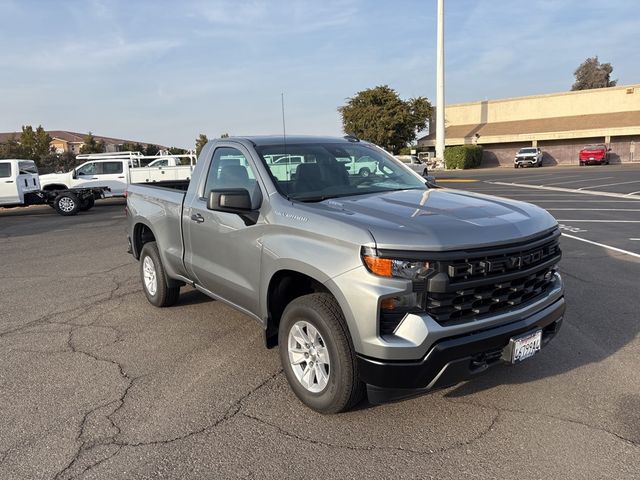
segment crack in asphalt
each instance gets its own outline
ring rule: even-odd
[[[494,409],[499,412],[506,412],[532,416],[537,416],[582,426],[597,431],[608,434],[634,447],[640,447],[640,442],[623,436],[609,429],[582,421],[549,413],[525,410],[505,407],[501,407],[493,405],[487,405],[477,402],[454,400],[447,399],[448,402],[464,404],[477,407]]]

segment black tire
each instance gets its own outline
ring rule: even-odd
[[[169,287],[167,280],[166,273],[162,264],[156,242],[147,242],[143,247],[140,256],[140,274],[144,293],[150,303],[157,307],[168,307],[174,305],[178,300],[180,292],[180,287]],[[155,283],[156,289],[154,293],[150,292],[145,281],[145,259],[148,259],[152,262],[155,273]]]
[[[514,168],[517,168],[515,169],[519,168],[519,165],[518,164],[514,164]]]
[[[334,297],[327,293],[314,293],[294,299],[286,308],[281,319],[278,333],[279,337],[280,355],[284,371],[290,386],[298,398],[311,409],[325,414],[342,412],[351,408],[363,399],[365,392],[365,384],[359,379],[355,352],[342,311]],[[327,387],[317,393],[313,393],[303,386],[294,373],[289,359],[288,342],[289,333],[296,322],[303,320],[317,329],[324,342],[330,361]]]
[[[87,211],[89,210],[94,206],[95,202],[95,198],[92,196],[81,202],[80,207],[80,211]]]
[[[581,166],[581,167],[585,165],[585,163],[583,162],[579,162],[579,166]]]
[[[53,205],[56,212],[63,216],[72,216],[77,214],[80,210],[80,205],[81,203],[76,194],[69,192],[59,194],[55,197]]]
[[[367,167],[363,168],[359,171],[359,175],[364,178],[366,178],[370,176],[371,172]]]

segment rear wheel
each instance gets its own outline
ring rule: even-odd
[[[56,211],[61,215],[66,216],[72,216],[77,214],[80,209],[80,202],[76,194],[69,192],[58,194],[54,200],[53,206]]]
[[[360,176],[365,178],[370,176],[371,173],[369,169],[365,167],[360,170],[359,173]]]
[[[279,327],[280,356],[284,372],[293,391],[302,402],[312,409],[322,413],[337,413],[350,409],[364,397],[364,386],[358,376],[355,352],[340,308],[335,299],[328,293],[314,293],[294,299],[285,309]]]
[[[140,257],[140,273],[143,286],[143,290],[149,302],[156,307],[166,307],[174,305],[178,300],[180,291],[180,287],[170,287],[168,284],[166,274],[160,258],[156,242],[148,242],[143,246]]]

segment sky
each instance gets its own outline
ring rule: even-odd
[[[337,108],[361,90],[388,83],[404,99],[423,95],[435,104],[436,0],[185,0],[181,1],[145,0],[0,0],[0,131],[15,131],[28,124],[51,130],[69,130],[191,149],[199,132],[213,138],[225,133],[233,135],[281,134],[282,130],[281,96],[284,92],[287,134],[343,135]],[[640,83],[640,19],[636,0],[445,0],[446,103],[452,103],[566,91],[572,86],[574,69],[586,58],[597,54],[602,62],[611,62],[620,84]]]

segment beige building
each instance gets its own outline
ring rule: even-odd
[[[585,144],[606,143],[611,149],[611,163],[640,162],[640,84],[626,86],[484,101],[447,105],[445,115],[445,131],[446,145],[477,144],[484,147],[483,166],[512,165],[515,154],[521,147],[538,146],[544,151],[544,165],[565,164],[578,164],[578,152]],[[420,146],[435,147],[435,131],[417,141]]]

